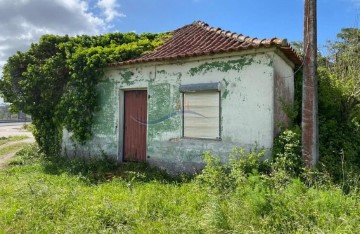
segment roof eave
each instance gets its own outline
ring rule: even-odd
[[[270,46],[254,46],[243,49],[234,49],[214,51],[208,51],[200,53],[186,54],[175,56],[163,57],[161,58],[135,59],[122,62],[111,63],[106,65],[107,68],[114,67],[119,67],[129,65],[142,64],[156,62],[160,62],[173,61],[191,58],[197,58],[205,56],[210,56],[220,54],[218,55],[229,53],[250,51],[259,49],[276,48],[280,49],[289,60],[296,66],[300,66],[302,63],[301,59],[291,47],[287,46],[277,46],[274,45]]]

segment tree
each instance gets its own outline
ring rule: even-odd
[[[107,63],[116,62],[132,59],[159,46],[169,35],[168,33],[162,34],[151,34],[147,33],[139,35],[132,33],[113,33],[97,36],[84,36],[71,37],[67,36],[45,35],[41,37],[39,43],[31,45],[30,49],[24,53],[18,52],[9,58],[3,69],[3,77],[0,81],[0,93],[4,97],[4,101],[11,103],[11,108],[15,111],[21,110],[31,115],[35,129],[34,136],[41,150],[49,157],[59,155],[63,128],[67,129],[72,132],[73,139],[82,144],[91,137],[91,128],[97,99],[96,86],[103,73],[103,68]]]
[[[328,44],[328,51],[327,62],[320,65],[318,69],[319,85],[319,106],[320,156],[320,160],[337,180],[344,180],[344,171],[360,171],[360,99],[359,95],[360,91],[360,77],[359,73],[360,63],[360,56],[359,52],[360,44],[360,30],[356,28],[344,28],[338,35],[338,40]]]
[[[330,62],[327,68],[329,72],[334,78],[334,83],[341,91],[342,95],[341,106],[342,121],[350,122],[353,121],[359,121],[360,109],[360,71],[359,73],[360,65],[360,29],[356,28],[345,28],[337,35],[338,41],[329,44],[330,58]]]

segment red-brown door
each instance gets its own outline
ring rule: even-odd
[[[146,161],[146,143],[147,103],[147,90],[136,90],[134,91],[125,91],[125,100],[124,115],[125,119],[124,126],[124,161]]]

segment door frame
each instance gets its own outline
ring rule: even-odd
[[[117,161],[120,162],[124,162],[125,154],[124,156],[125,142],[125,92],[128,91],[147,91],[146,103],[147,107],[146,119],[148,120],[148,112],[149,114],[148,105],[148,91],[147,87],[139,87],[137,88],[119,89],[119,93],[118,98],[119,102],[118,109],[118,121],[117,126],[118,142],[118,146]],[[147,158],[148,131],[148,127],[146,124],[146,153],[145,162]]]

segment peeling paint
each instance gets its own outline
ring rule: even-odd
[[[117,102],[116,97],[117,99],[117,94],[114,93],[115,82],[109,80],[98,83],[97,90],[99,94],[98,103],[99,111],[95,113],[94,118],[95,118],[93,126],[93,131],[99,134],[108,135],[110,136],[114,135],[114,124],[116,116],[115,115],[116,106]]]
[[[157,73],[160,74],[166,74],[166,71],[164,70],[158,70]]]
[[[170,63],[144,66],[140,64],[123,68],[109,69],[98,86],[100,111],[95,114],[94,139],[86,144],[83,151],[90,155],[100,154],[101,150],[110,156],[121,158],[122,150],[123,110],[121,104],[124,90],[147,89],[148,93],[148,120],[157,119],[182,109],[182,95],[179,90],[180,85],[199,83],[221,82],[221,110],[220,122],[221,141],[182,138],[182,115],[177,115],[155,124],[147,125],[147,161],[152,164],[163,166],[167,169],[173,167],[177,170],[192,168],[203,165],[201,155],[206,150],[210,150],[220,158],[222,162],[227,162],[229,153],[236,145],[250,149],[255,146],[256,142],[262,147],[271,149],[273,140],[275,112],[274,105],[274,67],[276,64],[278,70],[285,68],[286,72],[280,76],[288,76],[286,63],[273,63],[274,55],[259,54],[242,56],[193,61],[185,61]],[[293,81],[288,79],[285,86],[290,87]],[[289,95],[293,95],[293,89],[289,88]],[[68,144],[65,149],[75,148]],[[77,146],[76,150],[79,150],[81,146]]]
[[[121,82],[121,84],[128,85],[132,85],[136,82],[133,80],[132,81],[132,76],[134,75],[132,71],[126,70],[124,71],[122,71],[118,74],[122,77]]]
[[[218,61],[208,62],[204,63],[197,67],[189,69],[189,73],[192,77],[193,76],[201,74],[204,74],[211,71],[215,69],[222,72],[227,72],[230,70],[234,70],[238,71],[242,70],[244,66],[246,66],[251,65],[254,61],[253,57],[243,57],[241,58],[236,60],[222,61]]]
[[[148,113],[148,117],[149,121],[153,120],[160,119],[165,116],[166,116],[175,111],[174,101],[174,97],[171,97],[171,88],[170,84],[166,83],[162,83],[160,84],[149,84],[149,97],[148,104],[149,108]],[[161,133],[177,130],[180,123],[176,120],[180,118],[177,116],[173,117],[165,120],[164,121],[154,125],[149,125],[148,130],[148,141],[150,142],[154,139],[161,135]]]
[[[228,97],[229,91],[225,89],[223,93],[222,94],[222,98],[225,99],[226,99],[227,95]]]
[[[225,99],[226,99],[227,95],[229,94],[229,90],[226,88],[229,86],[229,82],[227,81],[225,80],[227,79],[223,79],[223,82],[225,87],[223,92],[222,93],[222,98]]]

